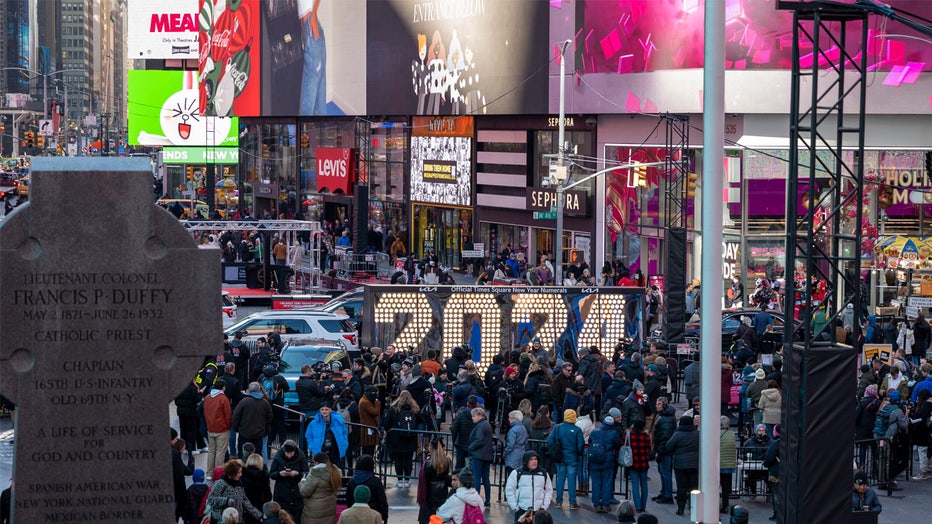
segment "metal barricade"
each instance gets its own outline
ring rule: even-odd
[[[337,276],[341,278],[386,278],[390,276],[391,272],[391,266],[389,254],[381,253],[356,253],[351,250],[333,253],[335,261],[334,266],[337,271]]]

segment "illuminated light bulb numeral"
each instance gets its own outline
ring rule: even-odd
[[[483,350],[477,363],[477,367],[480,373],[484,373],[486,367],[491,361],[491,357],[501,352],[501,329],[502,315],[495,295],[490,293],[476,294],[453,294],[444,307],[443,316],[443,346],[449,347],[466,344],[465,335],[466,331],[465,320],[466,315],[476,314],[480,315],[480,331]],[[474,342],[470,345],[475,347]]]
[[[409,346],[419,347],[427,335],[432,324],[432,312],[426,296],[419,293],[403,293],[399,294],[383,294],[374,307],[374,318],[378,329],[378,324],[383,323],[394,324],[398,315],[411,315],[392,343],[397,347],[407,348]],[[394,335],[393,327],[388,329],[392,331],[389,336]]]
[[[625,300],[624,295],[592,295],[581,300],[579,306],[581,316],[584,311],[588,311],[582,320],[583,325],[578,338],[578,347],[588,347],[596,345],[603,354],[612,350],[617,339],[622,337],[625,332],[625,318],[624,314]]]
[[[554,294],[547,295],[527,294],[516,294],[514,298],[514,303],[511,320],[513,329],[517,329],[520,323],[533,322],[533,316],[546,316],[546,320],[541,325],[535,329],[534,336],[540,338],[542,346],[547,349],[554,348],[558,339],[565,331],[568,321],[568,312],[562,296]]]

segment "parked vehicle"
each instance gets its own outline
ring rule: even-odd
[[[348,322],[348,315],[328,312],[309,308],[292,310],[273,310],[256,313],[249,316],[226,329],[225,333],[232,339],[238,330],[244,333],[243,339],[252,348],[259,337],[268,335],[271,330],[278,330],[283,341],[298,339],[318,339],[339,342],[351,355],[357,353],[359,339],[357,330]]]

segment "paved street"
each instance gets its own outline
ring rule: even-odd
[[[928,518],[929,496],[932,491],[932,481],[917,482],[900,480],[903,491],[894,493],[892,498],[880,493],[883,510],[880,519],[880,523],[909,522],[923,522]],[[397,489],[394,480],[389,479],[388,489],[392,522],[408,524],[416,522],[418,508],[415,501],[416,487]],[[580,495],[579,502],[583,509],[573,511],[550,509],[556,523],[582,523],[615,522],[614,516],[595,513],[588,498]],[[0,422],[0,489],[6,488],[12,475],[13,439],[10,418],[4,417]],[[771,513],[769,501],[758,499],[757,503],[746,498],[736,501],[749,509],[752,523],[766,523]],[[658,517],[661,523],[689,522],[687,517],[675,516],[675,505],[659,505],[649,502],[647,509]],[[491,523],[501,523],[510,522],[511,513],[504,502],[493,502],[487,520]],[[649,481],[649,496],[655,495],[659,489],[659,475],[652,468]],[[203,468],[206,464],[206,453],[195,456],[197,467]],[[169,416],[172,426],[178,427],[172,405]],[[849,479],[839,479],[840,482],[848,483]],[[493,487],[493,498],[497,495]]]

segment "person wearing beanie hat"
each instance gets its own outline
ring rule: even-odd
[[[474,507],[482,508],[483,501],[479,494],[473,486],[474,481],[473,472],[468,467],[459,471],[459,482],[460,486],[456,490],[437,510],[436,515],[440,517],[443,522],[455,522],[462,523],[467,504]]]
[[[672,437],[665,443],[661,444],[660,451],[673,454],[673,467],[676,480],[676,493],[677,515],[684,515],[686,503],[690,491],[698,488],[699,442],[699,433],[692,417],[682,416]]]
[[[871,441],[874,437],[873,433],[876,419],[877,412],[881,406],[882,401],[877,395],[877,388],[876,384],[870,384],[865,388],[863,397],[859,399],[855,412],[855,437],[856,459],[858,467],[863,468],[867,467],[867,461],[872,449]]]
[[[749,459],[757,465],[765,459],[766,452],[769,447],[772,440],[766,429],[765,425],[761,423],[755,426],[753,435],[743,443],[742,459]],[[747,471],[746,484],[750,489],[751,497],[757,497],[757,487],[760,481],[766,480],[766,472],[761,469],[752,469]]]
[[[381,480],[374,472],[375,462],[371,455],[361,455],[356,461],[353,476],[346,486],[347,506],[352,507],[356,505],[355,495],[357,488],[364,486],[368,491],[369,495],[367,506],[378,514],[384,523],[388,521],[389,506],[385,490]]]
[[[369,488],[365,485],[358,485],[352,492],[354,503],[345,509],[339,516],[338,524],[380,524],[383,522],[380,514],[369,506],[371,495]]]
[[[302,478],[309,470],[305,453],[299,447],[294,440],[288,439],[283,443],[281,448],[274,454],[269,466],[269,476],[275,483],[273,494],[273,499],[281,505],[290,515],[301,515],[304,505],[304,499],[300,492],[299,485]]]
[[[199,510],[204,499],[207,495],[209,488],[205,482],[206,473],[203,469],[197,468],[192,475],[192,484],[186,489],[187,503],[185,510],[187,515],[184,519],[185,522],[198,522],[203,517],[199,514]]]
[[[748,524],[749,520],[749,511],[744,507],[740,505],[734,505],[731,509],[729,516],[729,524]]]
[[[637,519],[636,524],[659,524],[658,518],[652,514],[647,512],[645,512],[638,515]]]
[[[587,451],[591,481],[591,498],[593,505],[598,513],[613,511],[610,506],[612,498],[612,491],[615,468],[615,452],[621,445],[622,439],[614,427],[614,418],[607,416],[600,427],[589,435],[589,446]]]
[[[616,422],[617,420],[621,418],[622,414],[621,409],[620,411],[617,407],[613,407],[608,410],[608,416],[612,417]]]
[[[629,428],[633,426],[634,421],[639,419],[647,421],[647,416],[652,412],[645,394],[643,385],[639,380],[635,379],[628,395],[622,404],[621,413],[622,411],[622,418],[621,423],[623,428]]]
[[[746,389],[745,394],[753,410],[753,425],[762,423],[763,415],[761,409],[756,409],[760,401],[762,391],[767,388],[766,371],[758,366],[754,373],[754,380]]]
[[[541,467],[539,455],[534,451],[526,451],[522,457],[522,466],[510,473],[507,479],[505,489],[505,497],[508,505],[514,513],[515,522],[526,513],[549,508],[553,492],[553,488],[549,474]]]
[[[665,397],[660,397],[655,404],[656,414],[652,429],[651,437],[653,448],[657,461],[657,468],[660,478],[660,492],[652,500],[660,504],[670,504],[674,502],[672,465],[673,459],[672,454],[664,451],[661,445],[669,440],[673,436],[677,423],[675,407],[669,403],[669,399]]]
[[[576,496],[577,476],[577,469],[582,457],[584,442],[582,430],[575,425],[577,413],[573,410],[566,410],[563,414],[564,421],[555,426],[548,437],[547,443],[548,449],[552,450],[558,446],[562,455],[562,460],[556,463],[557,472],[556,487],[556,505],[562,508],[564,484],[568,486],[570,509],[579,509]],[[550,456],[553,460],[553,451]]]

